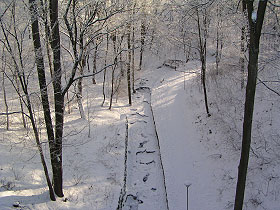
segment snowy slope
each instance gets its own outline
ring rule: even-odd
[[[128,107],[126,95],[120,95],[118,102],[114,102],[112,111],[108,111],[108,104],[100,108],[102,100],[100,96],[102,87],[101,82],[93,88],[85,87],[86,93],[90,95],[84,102],[88,120],[79,119],[78,109],[74,105],[72,114],[66,116],[65,128],[64,167],[64,186],[65,198],[60,199],[56,202],[49,201],[47,190],[38,156],[32,137],[20,128],[20,123],[14,124],[10,132],[2,129],[0,153],[1,178],[0,203],[0,210],[13,209],[14,202],[19,202],[22,209],[42,210],[86,209],[109,210],[117,208],[121,190],[123,186],[126,130],[126,116],[128,120],[128,132],[129,140],[127,165],[128,175],[124,209],[136,209],[159,210],[167,208],[166,203],[166,194],[170,210],[184,210],[186,206],[186,188],[183,183],[191,183],[189,190],[189,209],[198,210],[224,210],[233,208],[239,153],[241,118],[239,112],[234,107],[230,107],[229,111],[220,122],[218,112],[224,112],[232,102],[239,103],[242,108],[241,97],[238,102],[233,100],[240,95],[235,92],[227,97],[233,99],[226,104],[221,100],[217,106],[210,97],[210,109],[214,114],[209,118],[205,115],[203,97],[199,87],[199,78],[198,74],[200,67],[198,61],[191,61],[176,69],[161,66],[163,60],[151,60],[146,63],[145,69],[137,73],[137,87],[149,87],[152,95],[139,91],[133,96],[133,107]],[[266,170],[259,169],[259,159],[252,155],[249,171],[249,178],[245,201],[245,210],[257,209],[279,210],[279,168],[275,159],[273,167],[267,164],[263,166]],[[155,143],[156,137],[149,104],[151,103],[160,146],[160,151]],[[257,119],[261,122],[266,115],[260,114],[267,105],[264,101],[262,106],[258,105]],[[229,131],[233,132],[233,129],[225,130],[227,126],[237,127],[234,135],[235,139],[231,141]],[[209,89],[210,96],[216,94],[215,89],[211,85]],[[43,144],[47,158],[47,145]],[[160,162],[160,153],[164,171],[163,171]],[[166,193],[163,178],[165,174]],[[226,82],[218,85],[228,86]]]

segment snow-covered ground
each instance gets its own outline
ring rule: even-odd
[[[224,209],[225,205],[222,201],[222,196],[218,189],[220,182],[219,171],[224,169],[224,166],[229,163],[218,154],[204,146],[201,134],[196,128],[195,124],[196,120],[197,109],[202,108],[198,105],[192,104],[191,95],[203,103],[202,99],[202,95],[192,93],[193,89],[191,86],[196,75],[196,71],[200,69],[198,63],[194,62],[188,64],[188,68],[177,69],[177,71],[164,67],[153,70],[152,77],[148,75],[146,77],[155,78],[151,80],[152,94],[152,105],[155,115],[155,119],[158,131],[161,147],[161,151],[163,158],[163,163],[166,174],[167,190],[170,209],[186,209],[186,188],[184,184],[187,182],[191,184],[189,191],[189,208],[205,210],[210,209]]]
[[[102,86],[101,81],[93,88],[85,88],[84,94],[89,95],[84,101],[85,108],[88,120],[79,119],[78,109],[74,109],[71,115],[66,114],[64,148],[64,188],[65,198],[60,199],[56,202],[49,201],[47,190],[38,155],[30,133],[26,133],[19,123],[13,122],[11,131],[7,131],[1,126],[0,169],[1,188],[0,193],[0,210],[14,209],[13,204],[18,201],[22,209],[42,210],[47,209],[55,210],[72,209],[88,209],[109,210],[117,208],[120,197],[120,193],[124,186],[124,171],[127,170],[124,203],[124,209],[136,209],[157,210],[166,209],[168,204],[170,210],[186,210],[186,188],[184,183],[191,183],[189,190],[189,209],[196,210],[217,210],[232,209],[234,200],[240,144],[233,141],[231,146],[227,141],[231,133],[225,131],[217,114],[223,105],[216,106],[212,98],[216,93],[212,85],[209,90],[210,94],[210,110],[214,114],[209,118],[205,115],[203,96],[199,88],[199,74],[200,66],[198,61],[191,61],[175,69],[160,65],[164,62],[155,59],[147,62],[144,71],[138,72],[137,87],[148,87],[151,94],[145,89],[139,89],[133,97],[133,105],[129,108],[125,94],[119,97],[118,102],[113,104],[113,108],[110,112],[106,103],[104,107],[100,106],[102,99],[100,95]],[[258,209],[279,210],[279,181],[276,175],[279,171],[275,163],[272,169],[262,175],[271,174],[271,184],[264,179],[262,183],[258,182],[259,178],[249,179],[245,205],[245,209]],[[126,125],[128,121],[128,128],[127,165],[125,167],[126,136]],[[236,132],[242,125],[242,120],[237,123]],[[250,169],[248,174],[252,176],[254,169]],[[46,144],[44,145],[46,155],[48,159]],[[260,197],[263,203],[258,203]],[[240,141],[238,133],[236,139]],[[228,122],[226,116],[223,120]],[[259,161],[253,160],[253,164]]]
[[[132,106],[131,111],[127,117],[128,129],[127,164],[126,163],[127,168],[126,183],[123,210],[136,209],[157,209],[168,210],[168,205],[164,174],[156,128],[154,122],[151,107],[151,98],[150,89],[145,87],[139,87],[134,97],[135,105]]]

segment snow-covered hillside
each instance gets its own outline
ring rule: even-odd
[[[133,105],[128,107],[125,97],[120,98],[111,111],[105,106],[100,106],[102,100],[98,95],[100,85],[91,92],[87,91],[88,99],[84,101],[89,120],[79,119],[78,109],[66,121],[64,168],[65,197],[55,202],[49,201],[42,171],[37,153],[25,132],[14,125],[11,131],[2,130],[1,151],[1,182],[0,203],[1,209],[13,209],[13,205],[18,203],[21,209],[116,209],[120,198],[120,193],[124,186],[124,173],[126,169],[126,195],[123,201],[127,209],[161,209],[166,207],[166,199],[170,210],[186,209],[186,191],[185,182],[191,183],[189,190],[189,208],[202,210],[223,209],[231,209],[233,204],[241,144],[240,134],[242,125],[242,98],[235,102],[233,97],[242,97],[242,91],[232,88],[232,95],[225,95],[229,90],[224,88],[218,89],[216,85],[223,87],[228,76],[224,74],[209,82],[211,118],[207,116],[204,110],[203,96],[199,88],[199,73],[200,67],[198,61],[191,61],[175,69],[160,65],[164,62],[154,57],[153,62],[145,64],[145,70],[139,72],[136,92],[133,97]],[[256,122],[252,150],[248,181],[248,190],[246,194],[246,203],[247,209],[267,209],[274,210],[279,209],[279,184],[277,160],[267,154],[261,154],[260,145],[258,121],[267,117],[266,113],[273,114],[267,108],[267,103],[275,103],[273,107],[279,107],[279,103],[272,98],[261,107],[257,102]],[[265,90],[261,86],[257,97],[262,101]],[[272,117],[272,129],[277,129],[277,118]],[[156,135],[152,129],[156,129],[160,147],[157,148]],[[126,144],[126,125],[128,125],[128,148]],[[153,119],[149,104],[153,111],[155,126],[151,123]],[[265,158],[270,159],[272,164],[265,163]],[[125,167],[125,153],[127,149],[127,158]],[[220,100],[222,103],[213,103]],[[223,80],[218,79],[223,76]],[[144,88],[149,88],[149,92]]]
[[[280,6],[278,0],[232,0],[74,0],[1,0],[0,5],[0,210],[26,209],[33,210],[230,210],[280,210],[280,21]]]

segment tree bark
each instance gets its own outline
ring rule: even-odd
[[[55,152],[54,147],[55,149],[54,140],[54,134],[52,121],[48,96],[48,91],[46,81],[44,62],[43,57],[40,38],[39,23],[38,25],[37,12],[36,4],[35,0],[29,0],[31,17],[32,25],[31,24],[34,50],[35,54],[35,60],[37,68],[38,77],[40,89],[42,104],[44,112],[44,118],[48,137],[50,153],[52,163],[52,167],[55,167],[56,162],[52,162],[55,160]]]
[[[7,100],[5,85],[5,75],[4,70],[5,72],[5,67],[3,67],[3,74],[2,83],[3,97],[5,106],[6,114],[6,130],[9,130],[9,118],[8,111],[9,113],[9,108]],[[2,64],[5,65],[7,64]],[[5,60],[4,62],[6,62]]]
[[[219,4],[217,7],[217,19],[216,36],[216,53],[215,57],[216,65],[216,75],[220,74],[219,73],[219,64],[221,59],[222,49],[222,38],[221,33],[223,32],[220,32],[221,22],[221,11],[219,7]]]
[[[27,129],[27,124],[24,114],[24,103],[22,98],[20,94],[19,95],[19,100],[21,111],[22,122],[25,129],[26,127]],[[15,80],[17,92],[19,93],[21,92],[20,90],[19,83],[18,79],[19,81],[18,75],[15,75]],[[28,129],[27,130],[28,132]]]
[[[243,128],[242,143],[241,156],[238,171],[238,179],[237,183],[235,201],[234,210],[242,210],[244,198],[245,190],[246,183],[247,171],[249,160],[252,126],[253,116],[256,85],[258,69],[259,44],[264,17],[267,3],[267,0],[261,1],[260,0],[258,4],[257,19],[255,20],[252,19],[252,14],[254,10],[253,1],[244,0],[247,7],[249,27],[250,32],[249,53],[248,76],[246,90],[246,94],[244,114]]]
[[[52,185],[51,181],[50,180],[48,171],[44,156],[42,147],[40,141],[38,132],[35,121],[33,114],[32,108],[31,105],[31,101],[30,101],[28,93],[27,94],[26,96],[27,100],[27,109],[28,109],[31,122],[33,130],[35,137],[37,147],[39,151],[41,161],[44,171],[44,172],[46,179],[49,190],[50,198],[53,202],[54,201],[56,200]]]
[[[201,82],[203,87],[204,97],[205,106],[208,117],[212,116],[211,115],[209,111],[207,94],[206,81],[206,56],[207,32],[207,28],[206,24],[207,20],[206,14],[204,14],[203,20],[204,28],[203,35],[201,31],[200,17],[198,12],[198,8],[196,8],[197,18],[198,35],[199,43],[199,50],[201,65]]]
[[[141,22],[141,27],[140,25],[141,29],[140,34],[141,35],[140,40],[140,51],[139,66],[139,70],[141,70],[142,69],[143,57],[145,41],[146,31],[146,19],[145,14],[146,4],[146,0],[144,0],[142,3],[142,17],[143,15]]]
[[[103,106],[105,102],[106,98],[105,88],[106,76],[107,69],[104,70],[103,79],[103,83],[102,87],[103,97],[102,105],[100,106]],[[104,65],[106,68],[107,62],[108,53],[109,45],[109,34],[107,34],[106,37],[106,49],[105,54]]]
[[[132,71],[132,90],[134,94],[136,92],[135,87],[135,25],[133,20],[132,27],[132,50],[131,54],[132,58],[130,59],[132,59],[131,63]],[[135,16],[135,11],[136,3],[134,3],[133,8],[133,13],[132,17],[134,18]]]
[[[63,188],[62,165],[62,145],[64,114],[64,95],[62,94],[61,81],[61,62],[60,53],[61,55],[60,42],[59,26],[58,17],[58,0],[50,0],[49,3],[51,29],[51,38],[50,42],[53,54],[53,68],[54,74],[53,83],[54,91],[55,113],[55,159],[52,161],[56,162],[55,166],[53,169],[53,177],[54,191],[58,197],[63,197]]]
[[[146,21],[142,20],[141,25],[141,31],[140,46],[140,51],[139,66],[139,70],[143,69],[142,68],[143,58],[144,49],[145,41],[146,29],[145,22]]]
[[[114,89],[114,75],[117,63],[117,53],[116,38],[116,33],[115,33],[113,34],[112,35],[113,46],[114,52],[114,56],[115,56],[114,60],[115,64],[112,68],[111,79],[111,88],[110,99],[109,110],[111,110],[113,101]]]
[[[132,105],[131,88],[131,71],[130,73],[131,67],[131,33],[130,35],[131,31],[131,25],[130,22],[127,26],[127,38],[128,54],[127,71],[127,78],[128,98],[130,107]]]
[[[80,115],[82,119],[86,119],[86,118],[83,105],[83,84],[82,86],[83,82],[83,78],[81,77],[82,78],[78,79],[77,89],[78,89],[76,94],[77,98],[78,107],[79,109]],[[86,57],[87,56],[83,55],[80,66],[79,71],[79,72],[82,77],[84,74],[84,68],[86,64]]]
[[[247,23],[243,23],[241,30],[241,47],[240,51],[241,49],[240,62],[241,78],[241,89],[245,88],[244,87],[245,73],[245,34],[246,26],[245,24]],[[242,1],[242,13],[244,16],[245,18],[246,10],[246,5],[245,1]]]
[[[98,47],[99,43],[98,45],[97,41],[96,39],[95,45],[93,59],[93,74],[96,73],[97,69],[97,55]],[[95,84],[96,84],[95,75],[92,77],[92,83]]]

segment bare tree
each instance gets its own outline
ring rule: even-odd
[[[114,78],[116,77],[115,74],[116,70],[119,65],[119,64],[122,65],[122,60],[120,59],[120,55],[121,55],[123,51],[122,47],[123,43],[124,35],[123,33],[117,30],[112,34],[111,38],[113,42],[113,63],[111,77],[111,84],[110,103],[109,108],[111,111],[113,100],[114,95],[116,94],[118,90],[118,86],[117,84],[115,85],[116,82],[119,82],[119,85],[122,77],[123,69],[122,71],[122,66],[120,67],[120,71],[119,80],[118,78]],[[120,33],[118,36],[118,32]],[[116,80],[118,81],[115,81]]]
[[[244,113],[242,144],[241,156],[239,165],[238,170],[238,179],[237,183],[235,201],[234,210],[242,210],[245,191],[246,178],[249,159],[251,141],[252,121],[253,119],[254,105],[256,86],[258,70],[258,63],[260,40],[261,34],[265,13],[268,0],[259,1],[257,10],[255,12],[254,1],[250,0],[243,0],[243,3],[246,5],[249,25],[250,40],[249,41],[249,53],[248,76],[246,90],[246,95]]]
[[[207,16],[207,13],[205,8],[201,8],[202,12],[202,24],[201,22],[201,18],[200,16],[198,7],[196,7],[197,24],[198,36],[198,49],[200,57],[201,65],[201,81],[203,88],[204,96],[204,100],[205,104],[206,112],[209,118],[211,116],[209,112],[208,101],[206,85],[206,67],[207,39],[208,34],[209,20]]]
[[[5,49],[11,58],[13,68],[12,73],[17,75],[16,81],[11,78],[5,73],[14,87],[14,88],[19,96],[23,101],[28,111],[28,114],[25,114],[29,119],[31,123],[34,135],[37,148],[39,152],[40,157],[49,190],[51,200],[55,200],[55,196],[54,194],[52,185],[50,180],[47,165],[44,156],[39,134],[38,128],[36,124],[36,119],[32,105],[31,98],[29,91],[28,80],[29,76],[26,73],[24,64],[23,59],[23,41],[25,37],[25,33],[19,32],[19,30],[16,26],[16,12],[15,14],[16,5],[13,1],[11,12],[11,21],[12,31],[10,28],[6,28],[1,18],[0,22],[2,31],[4,38],[2,42],[4,45]],[[30,10],[34,15],[35,8],[32,0],[30,0]],[[24,94],[22,96],[20,90],[19,90],[19,86]],[[20,86],[17,85],[17,78],[19,80]],[[12,47],[12,43],[14,43],[14,48]]]
[[[67,92],[74,82],[86,77],[91,77],[107,68],[109,65],[101,70],[93,74],[76,76],[79,67],[89,44],[93,42],[101,34],[101,29],[99,29],[94,33],[92,33],[86,40],[85,37],[88,33],[90,28],[99,23],[105,24],[107,20],[116,14],[120,13],[123,10],[113,9],[101,14],[97,12],[105,7],[106,9],[106,3],[102,2],[90,2],[93,4],[86,4],[86,6],[93,6],[89,14],[83,22],[78,25],[77,19],[83,17],[84,13],[81,14],[86,7],[80,7],[83,9],[77,9],[78,3],[76,0],[68,0],[65,12],[63,16],[64,22],[66,26],[74,57],[74,61],[72,66],[71,73],[67,79],[65,86],[63,88],[61,79],[62,75],[60,34],[58,14],[58,0],[50,0],[49,8],[50,18],[50,29],[51,27],[50,41],[53,57],[53,67],[54,75],[53,79],[55,111],[55,153],[57,161],[57,164],[55,168],[54,181],[54,188],[55,192],[59,197],[63,197],[62,184],[62,142],[63,134],[64,112],[64,97]],[[72,9],[72,18],[68,16],[70,9]],[[71,22],[68,20],[71,19]]]
[[[2,54],[2,62],[1,71],[3,72],[2,77],[2,83],[3,97],[5,106],[6,116],[6,129],[9,130],[9,108],[7,100],[7,97],[5,85],[5,77],[6,61],[6,57],[4,52],[4,48]]]
[[[40,88],[42,104],[44,112],[45,125],[46,127],[48,137],[50,153],[53,172],[54,177],[56,172],[55,169],[57,165],[57,160],[54,148],[55,148],[54,135],[52,120],[51,116],[50,107],[48,96],[48,90],[46,82],[45,69],[43,56],[40,37],[40,33],[38,19],[38,14],[37,5],[35,0],[29,0],[29,8],[31,16],[31,22],[32,34],[35,57],[36,67],[37,65],[38,80]]]

